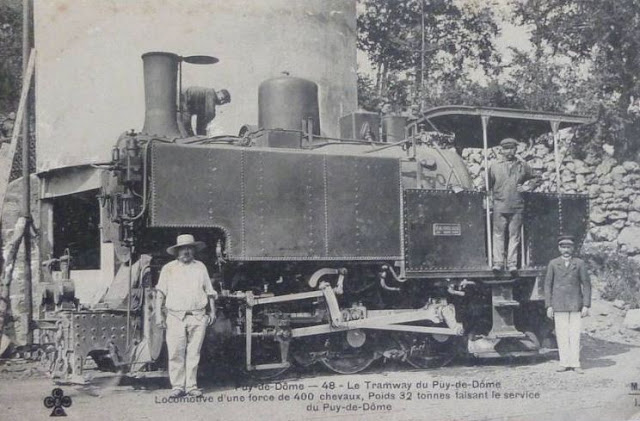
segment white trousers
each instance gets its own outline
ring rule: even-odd
[[[581,312],[554,312],[556,336],[559,352],[560,366],[565,367],[580,367],[580,342],[581,320]]]
[[[208,320],[208,316],[185,315],[183,320],[169,313],[166,319],[167,330],[166,331],[166,339],[168,351],[168,365],[170,381],[173,389],[179,389],[189,391],[197,388],[197,373],[200,356],[200,351],[205,335]]]

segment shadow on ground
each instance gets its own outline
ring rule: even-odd
[[[581,359],[582,367],[586,370],[591,368],[604,367],[615,365],[615,361],[607,357],[613,356],[629,352],[632,348],[639,348],[637,346],[595,338],[591,336],[583,334],[581,337]]]

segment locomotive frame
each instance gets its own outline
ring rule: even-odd
[[[437,147],[419,128],[422,122],[456,134],[457,147],[477,145],[476,127],[481,129],[487,169],[487,149],[505,133],[542,134],[550,122],[556,150],[559,126],[589,123],[589,117],[477,107],[440,107],[429,111],[406,130],[406,139],[392,144],[372,140],[370,126],[354,131],[360,138],[333,139],[321,136],[316,103],[307,110],[303,100],[287,108],[292,89],[279,90],[283,83],[308,88],[308,83],[284,78],[263,106],[272,107],[257,129],[246,125],[239,135],[210,138],[203,134],[185,135],[176,114],[176,73],[182,58],[169,52],[144,54],[145,75],[162,79],[147,87],[147,112],[143,133],[127,132],[118,139],[111,161],[101,164],[103,172],[99,198],[103,241],[113,243],[121,262],[120,295],[116,303],[103,301],[92,308],[79,308],[72,294],[59,293],[61,283],[49,283],[46,290],[47,316],[40,321],[43,359],[55,376],[80,376],[87,357],[92,357],[100,368],[134,371],[153,369],[161,357],[163,332],[154,322],[155,284],[159,267],[168,258],[161,252],[178,231],[191,230],[213,250],[205,259],[218,290],[220,313],[208,353],[233,355],[243,348],[242,368],[261,377],[275,376],[291,366],[292,359],[305,366],[319,361],[336,373],[356,373],[379,358],[403,360],[416,367],[428,368],[461,352],[479,357],[536,355],[552,345],[542,303],[542,277],[558,232],[584,237],[589,204],[585,196],[528,192],[519,276],[492,273],[489,195],[471,190],[469,174],[457,153]],[[61,278],[68,291],[70,281],[68,273]],[[277,127],[269,124],[269,118],[277,118]],[[352,126],[359,120],[350,114]],[[560,162],[556,153],[558,180]]]

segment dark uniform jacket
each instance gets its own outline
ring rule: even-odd
[[[524,207],[524,200],[522,194],[517,191],[517,186],[530,179],[534,178],[533,172],[530,166],[525,162],[517,158],[513,161],[502,160],[492,164],[489,169],[489,187],[493,194],[493,204],[494,212],[507,213],[518,213],[523,211]]]
[[[567,268],[561,256],[550,261],[547,270],[544,286],[546,307],[552,307],[554,311],[566,312],[571,311],[575,312],[580,311],[582,307],[590,307],[591,301],[591,283],[586,263],[581,259],[572,257]]]

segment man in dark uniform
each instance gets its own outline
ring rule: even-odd
[[[518,142],[512,138],[505,138],[500,143],[504,159],[491,165],[489,169],[489,188],[492,193],[493,201],[493,271],[503,270],[505,246],[505,237],[508,232],[507,255],[507,262],[508,270],[514,275],[517,271],[517,264],[518,250],[521,238],[522,215],[524,208],[524,201],[521,193],[523,189],[522,186],[525,181],[536,178],[531,167],[524,161],[516,157],[516,150]]]
[[[578,373],[583,374],[580,363],[580,341],[581,317],[586,317],[591,303],[591,283],[586,263],[581,259],[573,257],[574,249],[574,239],[570,236],[563,236],[559,238],[558,245],[560,256],[550,261],[548,267],[544,285],[547,316],[555,320],[555,328],[560,360],[560,367],[556,370],[561,373],[572,369]]]

